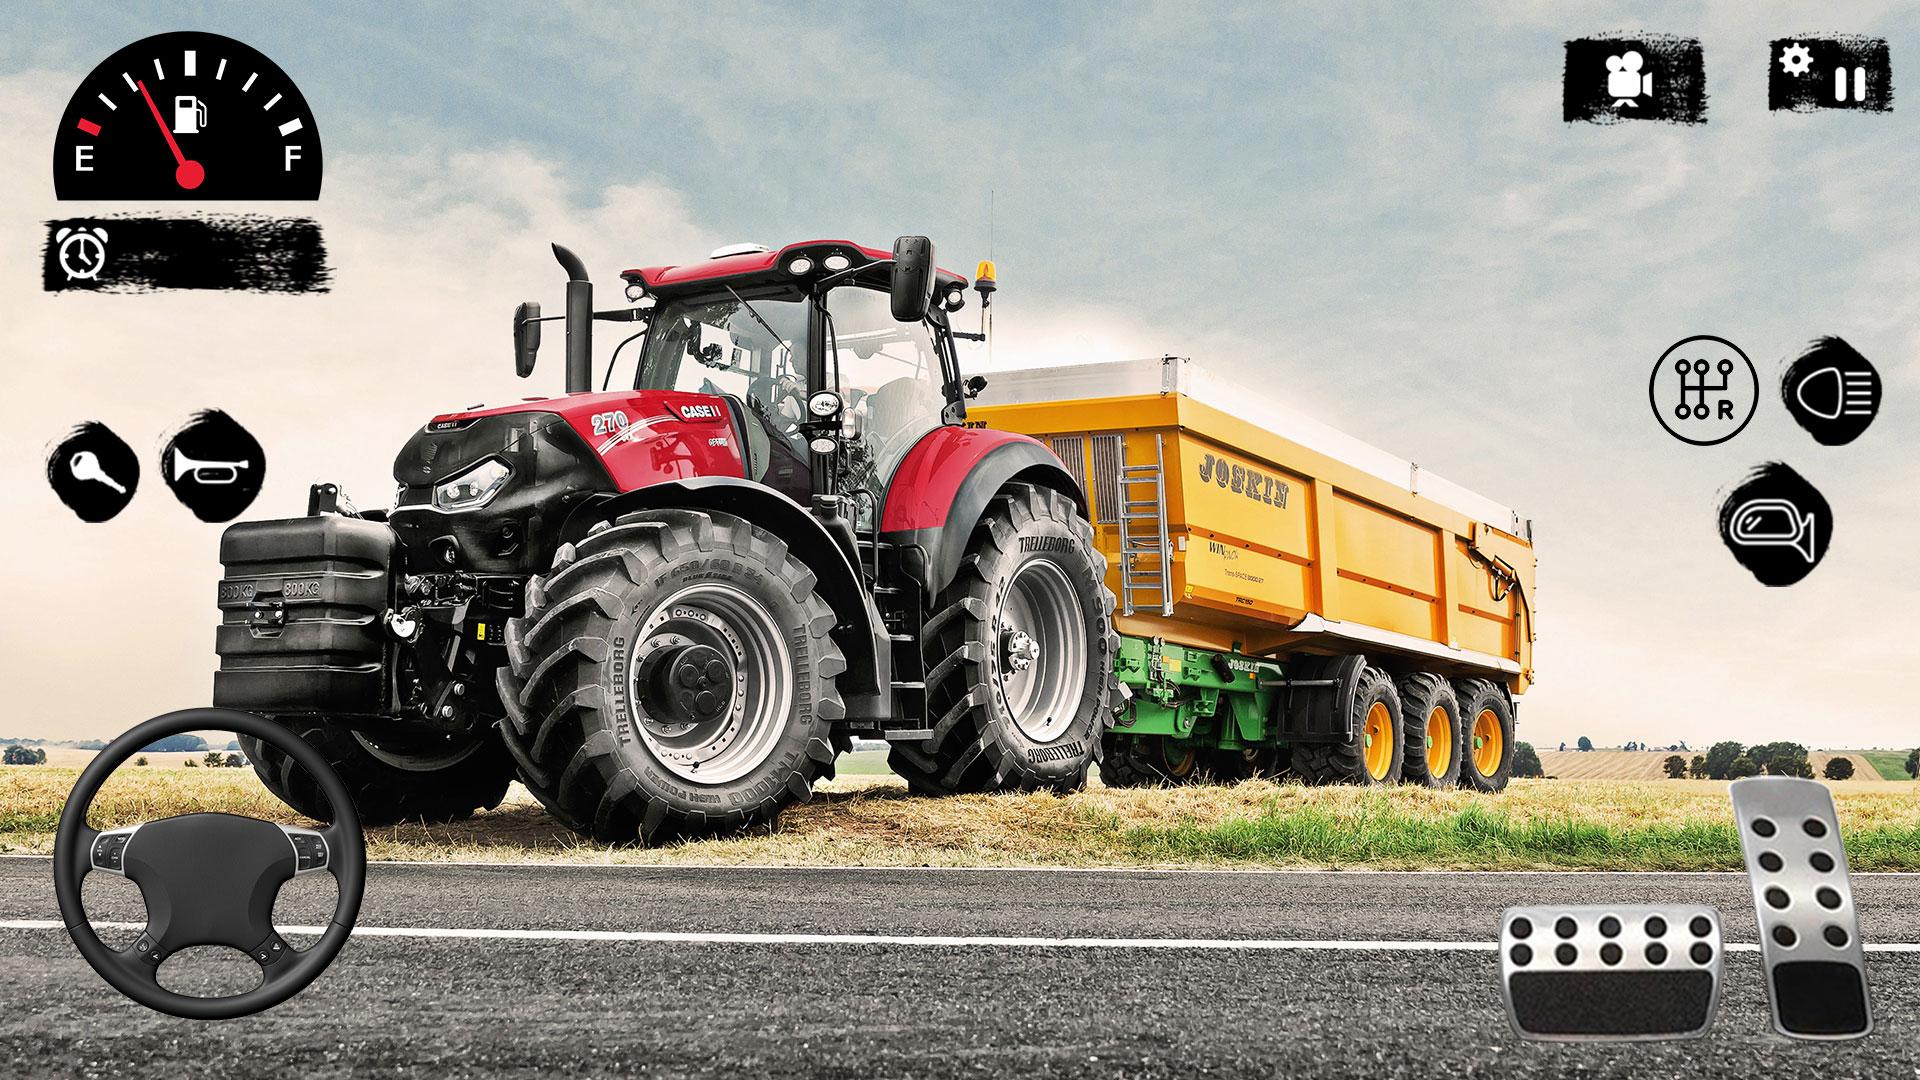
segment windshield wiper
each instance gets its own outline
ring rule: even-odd
[[[746,309],[753,319],[762,327],[787,355],[789,371],[792,367],[791,360],[792,354],[790,346],[782,337],[760,314],[755,308],[730,286],[726,286],[728,293]]]

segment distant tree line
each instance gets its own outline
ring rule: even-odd
[[[1801,744],[1785,741],[1745,746],[1733,740],[1715,743],[1704,755],[1695,754],[1690,761],[1678,754],[1670,755],[1662,764],[1669,778],[1732,780],[1761,775],[1812,778],[1814,774],[1807,747]],[[1821,774],[1829,780],[1845,780],[1855,775],[1855,766],[1849,758],[1836,756],[1828,761]],[[1920,764],[1920,750],[1916,750],[1908,760],[1910,776]]]
[[[9,745],[0,756],[0,763],[7,765],[44,765],[48,757],[44,748]]]

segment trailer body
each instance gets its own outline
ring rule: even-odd
[[[1517,697],[1533,680],[1535,564],[1531,522],[1511,509],[1232,382],[1209,375],[1187,359],[1170,357],[993,373],[968,421],[1037,437],[1055,451],[1087,492],[1098,544],[1106,555],[1122,643],[1119,668],[1138,696],[1122,730],[1206,739],[1210,748],[1352,736],[1336,721],[1325,731],[1280,699],[1300,658],[1358,655],[1390,671],[1490,680]]]

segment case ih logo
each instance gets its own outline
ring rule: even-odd
[[[1242,465],[1217,458],[1212,453],[1206,453],[1197,468],[1202,483],[1211,483],[1238,494],[1244,494],[1253,500],[1284,509],[1288,503],[1289,483],[1274,476]]]
[[[691,421],[698,420],[716,420],[722,418],[719,406],[712,404],[683,404],[676,407],[679,414],[683,420]]]

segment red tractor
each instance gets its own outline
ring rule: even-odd
[[[966,303],[967,279],[936,267],[927,239],[903,236],[889,253],[838,240],[723,249],[705,262],[625,271],[628,307],[595,312],[587,271],[566,248],[566,396],[437,415],[412,435],[393,466],[399,488],[390,511],[358,511],[331,485],[315,485],[306,517],[237,524],[224,533],[215,703],[271,715],[316,745],[348,781],[365,821],[451,820],[497,804],[516,775],[559,820],[601,842],[702,834],[765,823],[827,776],[857,735],[889,742],[891,765],[921,794],[1081,786],[1115,707],[1113,603],[1078,485],[1050,450],[1030,437],[966,426],[967,402],[985,383],[961,373],[950,316]],[[316,813],[325,803],[306,775],[271,747],[242,740],[264,783],[298,810]],[[517,372],[533,372],[543,318],[532,302],[515,313]],[[593,392],[593,322],[632,324]],[[630,389],[603,390],[628,345],[635,362]],[[973,288],[991,302],[990,263]]]

